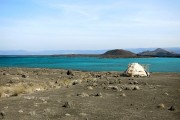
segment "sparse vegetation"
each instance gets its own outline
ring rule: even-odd
[[[80,80],[61,79],[59,79],[56,81],[45,81],[41,80],[37,82],[38,81],[35,81],[31,80],[31,82],[27,81],[28,82],[14,82],[15,79],[13,79],[15,77],[12,77],[12,80],[9,80],[13,82],[0,86],[0,98],[15,96],[18,96],[22,94],[27,94],[32,93],[36,91],[41,91],[51,89],[56,89],[61,87],[62,86],[70,86],[74,84],[72,83],[76,83],[77,84],[81,82]]]
[[[47,85],[43,83],[38,83],[40,84],[34,83],[16,83],[18,84],[14,84],[9,86],[1,86],[0,89],[0,96],[3,97],[17,96],[21,94],[29,93],[33,93],[35,91],[45,90],[47,87]]]

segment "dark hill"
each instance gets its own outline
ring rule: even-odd
[[[161,57],[174,57],[179,55],[173,53],[161,48],[157,48],[156,50],[152,51],[145,51],[138,54],[138,55],[143,56],[148,56]]]
[[[116,57],[119,58],[117,57],[124,58],[131,58],[132,57],[133,58],[138,56],[136,54],[129,51],[124,50],[120,49],[116,49],[114,50],[110,50],[101,55],[103,57],[114,57],[112,58]]]

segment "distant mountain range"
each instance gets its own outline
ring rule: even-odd
[[[180,54],[177,54],[173,52],[160,48],[157,48],[157,49],[150,51],[149,50],[147,51],[141,52],[137,54],[134,53],[129,51],[120,49],[110,50],[106,52],[105,53],[100,55],[101,57],[105,57],[110,58],[108,57],[113,58],[132,58],[141,57],[139,58],[144,57],[178,57],[179,59],[180,55]]]
[[[180,52],[180,47],[176,47],[176,48],[158,48],[140,48],[124,49],[106,50],[57,50],[39,51],[35,52],[19,50],[18,50],[0,51],[0,55],[84,55],[88,56],[89,55],[93,55],[97,56],[99,55],[108,57],[113,56],[118,57],[116,56],[123,57],[128,57],[145,56],[161,56],[159,57],[168,56],[166,57],[173,56],[179,56]]]
[[[177,54],[173,52],[169,51],[166,50],[161,48],[158,48],[152,51],[145,51],[138,54],[138,56],[145,56],[158,57],[176,57],[180,56],[180,54]]]
[[[137,54],[145,51],[152,51],[158,48],[127,48],[129,49],[124,49],[130,51]],[[176,54],[180,54],[180,47],[170,47],[172,48],[168,47],[170,48],[162,48],[162,49],[172,52]]]
[[[174,53],[161,48],[158,48],[152,51],[146,51],[136,54],[130,51],[121,49],[117,49],[106,51],[105,53],[101,54],[69,54],[61,55],[63,54],[51,55],[54,56],[65,56],[74,57],[78,56],[89,57],[93,57],[108,58],[137,58],[152,57],[180,57],[180,54],[176,54]]]

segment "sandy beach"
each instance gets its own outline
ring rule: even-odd
[[[137,78],[125,77],[120,76],[121,72],[99,72],[81,71],[77,71],[58,69],[22,68],[0,68],[0,119],[9,120],[42,120],[40,119],[49,120],[180,120],[180,73],[151,73],[150,77]]]

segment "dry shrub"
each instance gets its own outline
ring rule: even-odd
[[[0,97],[9,97],[9,93],[11,93],[11,91],[9,87],[7,87],[1,86],[0,89]]]
[[[0,86],[0,98],[3,97],[18,96],[22,94],[31,93],[35,92],[36,91],[41,91],[54,88],[60,88],[62,86],[71,86],[73,83],[73,81],[69,79],[63,79],[65,80],[60,80],[57,82],[43,82],[39,83],[35,82],[21,83],[11,84],[4,86]],[[82,81],[77,81],[80,82]]]
[[[17,83],[19,84],[14,84],[10,86],[1,86],[0,89],[0,97],[3,97],[16,96],[27,93],[33,93],[35,91],[41,91],[46,89],[49,87],[44,83]]]
[[[19,86],[14,86],[11,91],[12,92],[10,96],[18,96],[18,95],[26,93],[26,88],[22,85],[17,85]]]
[[[54,82],[50,82],[48,83],[47,83],[50,89],[51,88],[55,88],[55,83]]]
[[[63,85],[63,86],[67,86],[72,85],[72,81],[68,79],[66,79],[62,81]]]
[[[46,84],[47,83],[30,83],[32,84],[28,84],[26,88],[26,93],[33,93],[35,91],[42,91],[47,89],[48,88]],[[29,87],[29,85],[30,85],[30,86]]]

